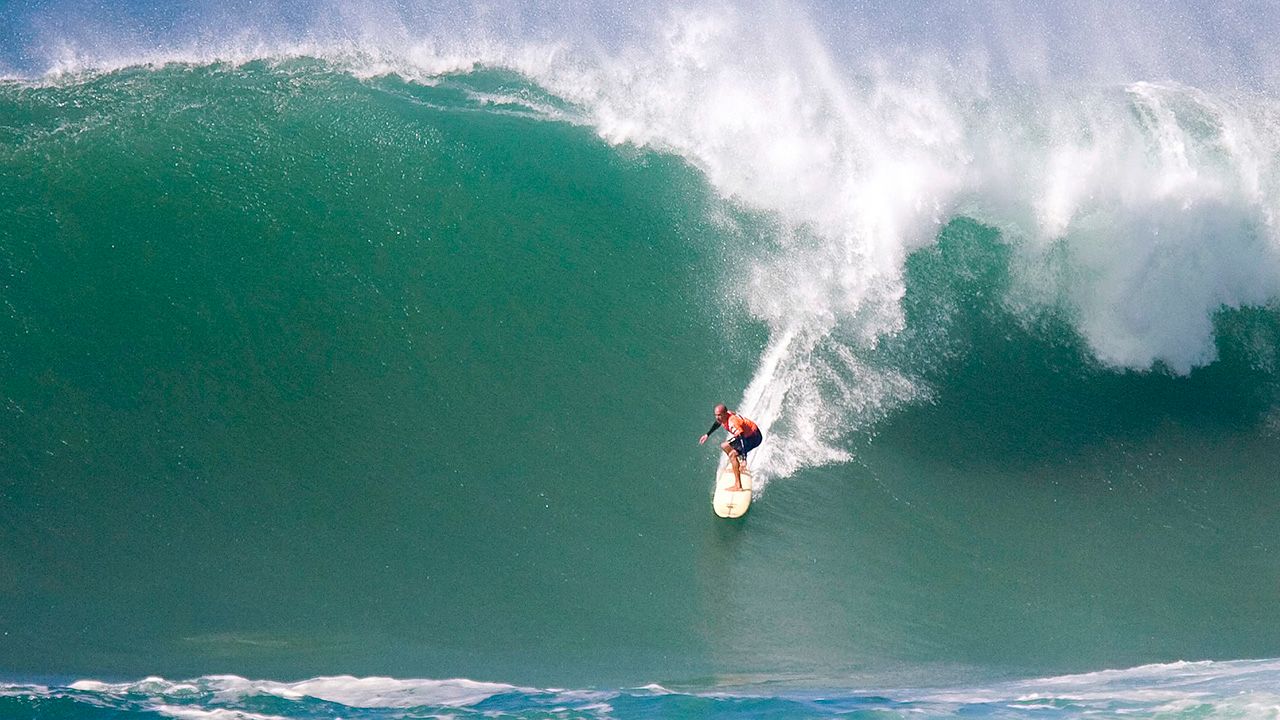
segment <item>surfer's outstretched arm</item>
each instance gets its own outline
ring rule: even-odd
[[[703,444],[708,439],[711,434],[721,426],[718,421],[714,421],[710,428],[699,440],[699,444]]]

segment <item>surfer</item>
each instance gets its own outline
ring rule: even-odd
[[[704,444],[710,435],[718,428],[723,426],[730,437],[728,441],[721,444],[721,448],[729,458],[734,472],[735,484],[729,491],[742,491],[740,458],[745,459],[749,452],[760,445],[763,439],[763,435],[759,428],[753,421],[730,410],[723,404],[719,404],[714,408],[715,420],[709,430],[700,438],[699,443]]]

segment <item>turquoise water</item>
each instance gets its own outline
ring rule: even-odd
[[[715,54],[686,56],[677,31],[671,56],[596,67],[503,55],[388,65],[376,57],[305,51],[73,69],[0,81],[0,678],[0,714],[17,717],[598,717],[895,715],[1275,715],[1275,665],[1280,636],[1272,611],[1280,566],[1271,532],[1280,502],[1280,310],[1275,114],[1267,94],[1203,89],[1172,81],[987,93],[854,75],[838,93],[812,56],[760,78]],[[745,520],[724,523],[708,511],[716,450],[696,443],[720,401],[764,424],[768,441],[751,459],[762,485]],[[1088,117],[1063,120],[1064,102]]]

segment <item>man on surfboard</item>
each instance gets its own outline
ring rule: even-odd
[[[722,425],[731,438],[720,446],[730,460],[731,465],[734,471],[735,483],[729,490],[734,492],[742,490],[740,458],[744,459],[751,450],[759,446],[763,439],[763,435],[759,428],[753,421],[730,410],[723,404],[719,404],[714,408],[715,420],[710,429],[700,438],[699,443],[704,444],[710,435]]]

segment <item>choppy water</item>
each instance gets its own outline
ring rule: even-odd
[[[1280,709],[1275,662],[1239,661],[1226,663],[1182,663],[1004,683],[989,686],[924,690],[884,690],[879,693],[804,689],[779,690],[767,684],[672,690],[655,684],[637,688],[576,690],[531,688],[463,680],[399,680],[388,678],[323,677],[292,683],[253,681],[234,676],[210,676],[177,683],[155,678],[120,685],[82,680],[64,686],[0,685],[0,710],[17,715],[88,718],[107,717],[231,718],[246,720],[269,718],[430,718],[434,717],[579,718],[787,717],[792,718],[871,717],[918,717],[1067,718],[1084,716],[1149,718],[1273,717]]]

